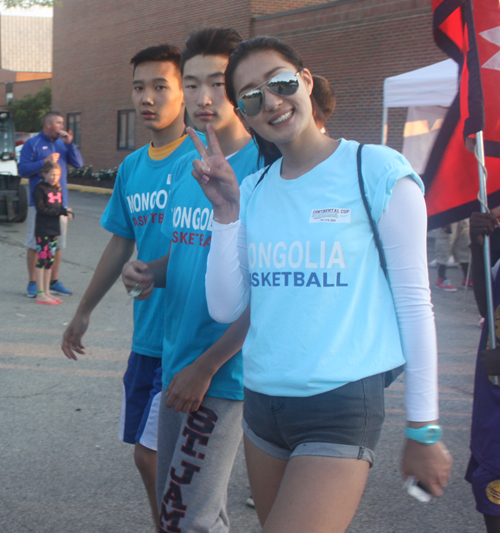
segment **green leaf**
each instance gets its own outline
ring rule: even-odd
[[[59,6],[61,0],[54,2],[54,0],[1,0],[0,3],[2,5],[6,8],[19,7],[24,9],[28,9],[35,6],[44,7],[53,7],[55,2]]]

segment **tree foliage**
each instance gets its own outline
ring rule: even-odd
[[[15,126],[16,131],[31,132],[39,132],[42,128],[42,119],[45,114],[51,110],[51,88],[50,84],[46,84],[43,88],[38,91],[35,96],[27,95],[23,98],[18,100],[11,100],[8,105],[8,110],[13,113]]]
[[[0,5],[6,8],[19,7],[24,9],[28,9],[35,6],[44,7],[54,7],[54,0],[1,0]]]

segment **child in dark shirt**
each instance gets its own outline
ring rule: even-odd
[[[60,215],[67,215],[72,218],[71,209],[62,207],[62,195],[59,183],[61,172],[60,165],[47,160],[40,171],[43,178],[36,186],[33,192],[33,196],[36,209],[36,216],[35,233],[37,245],[36,281],[37,287],[36,304],[55,305],[62,303],[62,300],[51,295],[50,290],[51,269],[53,264],[57,241],[57,237],[60,233],[60,224],[59,219]]]

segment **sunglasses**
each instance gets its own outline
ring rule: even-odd
[[[246,116],[251,118],[257,116],[261,110],[264,102],[264,93],[262,89],[266,86],[271,93],[280,96],[291,96],[297,92],[299,85],[298,76],[300,72],[293,73],[291,72],[283,72],[275,76],[241,96],[238,102],[238,109]]]

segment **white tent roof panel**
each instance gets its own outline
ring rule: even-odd
[[[449,59],[433,65],[392,77],[386,78],[384,82],[384,107],[435,106],[450,106],[458,90],[458,65],[454,60]]]

